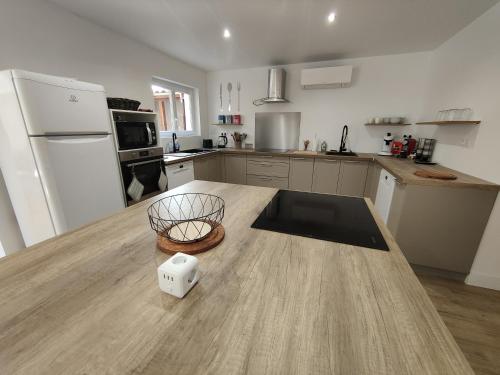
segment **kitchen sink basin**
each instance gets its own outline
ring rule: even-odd
[[[174,153],[170,153],[166,154],[166,155],[174,157],[184,157],[191,156],[193,155],[206,153],[213,152],[213,150],[207,149],[203,149],[199,148],[201,149],[192,149],[182,150]]]
[[[345,152],[340,152],[336,150],[330,150],[325,152],[326,155],[330,155],[345,156],[359,156],[354,152],[349,152],[343,151]]]

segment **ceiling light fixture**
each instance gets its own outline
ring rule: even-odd
[[[226,40],[227,39],[231,37],[231,33],[230,33],[229,29],[225,28],[223,32],[223,36]]]
[[[329,14],[327,18],[327,19],[329,23],[333,23],[335,20],[336,16],[337,15],[333,12]]]

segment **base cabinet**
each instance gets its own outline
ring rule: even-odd
[[[229,183],[238,184],[246,184],[246,180],[247,174],[246,168],[247,164],[245,155],[224,155],[224,168],[225,182]]]
[[[290,190],[295,190],[300,191],[311,192],[312,190],[313,177],[314,165],[314,159],[300,158],[296,158],[292,157],[290,160],[289,187]]]
[[[219,159],[218,155],[210,155],[193,159],[194,165],[194,176],[196,180],[214,181],[217,182],[222,180],[221,175],[221,170],[219,166]]]
[[[368,171],[368,162],[364,161],[342,161],[340,169],[339,183],[337,191],[338,194],[350,196],[361,197],[364,195]]]
[[[314,162],[312,186],[312,191],[314,192],[328,194],[336,194],[339,179],[340,167],[341,162],[339,160],[329,159],[315,159]]]

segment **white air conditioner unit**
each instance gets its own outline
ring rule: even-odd
[[[349,65],[349,66],[326,67],[320,68],[315,68],[303,69],[301,72],[301,85],[304,89],[327,88],[340,88],[349,87],[351,83],[352,73],[353,67]]]

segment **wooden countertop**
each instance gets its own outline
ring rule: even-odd
[[[385,226],[377,219],[391,250],[385,252],[249,228],[251,224],[275,193],[277,189],[199,181],[194,181],[163,195],[192,191],[212,193],[223,197],[226,203],[224,222],[227,238],[216,248],[198,256],[202,275],[198,283],[182,301],[161,292],[157,284],[156,267],[168,257],[155,249],[155,235],[149,227],[146,210],[152,200],[139,203],[111,217],[4,258],[0,262],[0,361],[3,374],[302,374],[473,374],[472,370]]]
[[[467,174],[439,165],[427,165],[417,164],[408,159],[401,159],[376,155],[375,160],[378,164],[396,177],[399,182],[405,184],[432,186],[437,186],[463,188],[471,188],[496,191],[500,190],[500,185],[495,184]],[[432,171],[455,174],[458,178],[455,180],[440,180],[420,177],[413,174],[418,170]]]
[[[213,151],[225,154],[268,155],[290,157],[336,159],[340,160],[359,161],[374,161],[389,172],[395,176],[398,181],[403,184],[410,184],[430,186],[436,186],[460,188],[471,188],[498,191],[500,190],[500,185],[439,165],[429,165],[415,164],[411,159],[401,159],[369,153],[358,153],[358,156],[347,156],[327,155],[323,153],[312,151],[299,151],[275,152],[269,151],[267,152],[257,151],[253,149],[244,149],[227,148],[223,149],[217,149]],[[424,170],[451,173],[457,176],[458,180],[439,180],[419,177],[413,174],[419,169]],[[197,157],[203,157],[211,154],[201,154],[185,157],[165,157],[166,164],[171,164],[182,161],[191,160]]]

